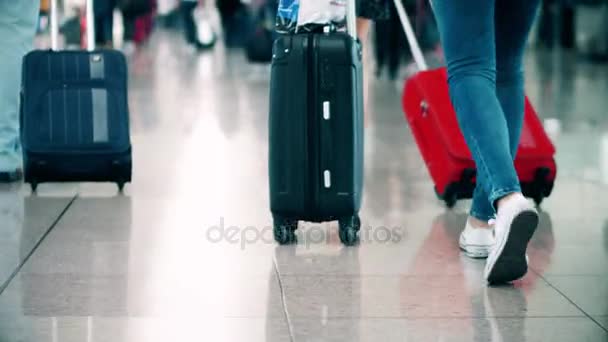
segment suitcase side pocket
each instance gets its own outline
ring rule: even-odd
[[[102,82],[92,84],[75,84],[65,83],[58,85],[49,86],[31,93],[29,97],[25,97],[24,101],[28,102],[29,106],[23,113],[24,140],[26,149],[35,152],[106,152],[120,152],[128,150],[130,146],[128,116],[122,103],[120,93],[111,86]]]

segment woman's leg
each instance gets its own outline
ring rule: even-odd
[[[513,158],[515,158],[520,138],[524,114],[524,81],[523,60],[526,41],[536,15],[540,0],[497,0],[495,21],[496,31],[497,89],[497,95],[503,110],[509,131],[510,149]]]
[[[499,0],[496,1],[495,20],[496,64],[497,71],[496,82],[496,93],[504,113],[508,129],[510,150],[513,160],[515,158],[519,143],[524,114],[524,86],[523,59],[526,42],[541,0]],[[494,213],[494,209],[482,187],[478,186],[474,192],[471,216],[479,220],[487,221]]]
[[[193,16],[193,12],[197,6],[197,2],[190,2],[182,1],[180,10],[181,10],[182,17],[184,26],[184,30],[186,41],[190,44],[196,45],[198,41],[197,36],[196,25]]]
[[[95,31],[95,41],[97,45],[101,45],[105,44],[105,33],[104,29],[105,25],[105,16],[102,14],[95,13],[94,19]],[[91,23],[87,23],[88,26]]]
[[[391,2],[390,7],[390,17],[386,22],[389,27],[388,40],[388,62],[389,76],[392,81],[396,80],[398,76],[399,68],[402,57],[402,52],[407,48],[403,46],[405,38],[398,14],[394,5]]]
[[[389,31],[387,26],[389,26],[387,22],[374,22],[374,45],[376,61],[376,72],[377,76],[381,76],[383,67],[385,66],[387,58],[388,42],[387,43]]]
[[[487,257],[490,253],[495,241],[491,230],[478,228],[490,228],[488,221],[496,214],[487,193],[503,195],[520,190],[516,176],[500,176],[493,182],[496,173],[503,169],[513,168],[508,147],[507,127],[495,91],[494,24],[493,20],[494,0],[434,0],[433,5],[448,66],[450,96],[457,113],[459,123],[477,165],[477,186],[474,192],[472,205],[469,218],[459,240],[459,245],[466,255],[477,258]]]
[[[357,27],[357,36],[362,42],[366,41],[369,30],[370,20],[386,20],[389,16],[389,1],[393,0],[356,0],[356,5],[357,19],[356,23]]]
[[[435,0],[434,5],[448,67],[448,80],[451,99],[456,111],[460,127],[477,166],[477,178],[480,188],[477,193],[479,197],[482,190],[486,193],[490,204],[498,210],[495,227],[495,244],[488,256],[484,273],[485,278],[491,283],[500,283],[512,281],[523,277],[528,269],[526,252],[527,246],[538,224],[538,214],[530,203],[522,195],[518,178],[513,164],[509,128],[504,111],[498,98],[496,82],[497,78],[495,30],[495,14],[500,17],[508,15],[514,17],[516,12],[521,17],[523,8],[503,13],[495,10],[506,11],[502,3],[497,7],[496,2],[508,0],[458,0]],[[518,30],[525,25],[517,20],[506,20],[512,28],[519,25]]]
[[[362,43],[366,41],[368,35],[370,24],[370,20],[366,18],[357,18],[356,25],[357,25],[356,30],[357,28],[357,36]]]
[[[436,0],[433,2],[448,67],[450,96],[456,111],[460,127],[470,149],[477,166],[477,178],[481,188],[487,195],[491,204],[509,194],[520,192],[520,187],[513,163],[510,149],[508,128],[502,108],[496,94],[496,72],[494,18],[495,5],[494,1],[482,0]],[[473,208],[473,212],[479,211],[479,208]]]
[[[136,21],[137,17],[129,15],[128,13],[123,13],[123,39],[125,43],[128,42],[134,43],[135,37]]]
[[[3,44],[0,53],[0,182],[16,181],[19,176],[19,171],[22,167],[22,161],[19,124],[19,93],[21,77],[22,61],[23,56],[32,48],[35,32],[40,2],[32,1],[0,1],[0,40]]]

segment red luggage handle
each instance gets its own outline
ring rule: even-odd
[[[87,51],[95,51],[95,28],[94,21],[93,4],[93,0],[86,0],[85,5],[86,21],[87,23],[86,27],[86,31]],[[51,48],[54,52],[58,50],[59,23],[58,17],[57,0],[50,0],[50,26],[51,44]]]
[[[412,55],[420,71],[424,71],[428,70],[428,66],[425,59],[416,37],[410,21],[401,0],[393,0],[401,23],[407,38]]]

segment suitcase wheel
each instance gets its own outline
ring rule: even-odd
[[[273,227],[273,233],[275,241],[281,245],[285,245],[292,244],[297,242],[297,237],[295,233],[298,225],[298,221],[286,218],[274,214],[273,219],[274,220]]]
[[[452,193],[445,197],[444,201],[446,205],[449,209],[452,209],[455,205],[458,199],[456,193]]]
[[[342,243],[347,246],[352,246],[356,244],[359,240],[358,234],[360,229],[361,223],[360,219],[358,215],[355,215],[350,217],[339,220],[339,236]]]
[[[120,193],[123,193],[125,185],[125,182],[121,181],[119,182],[117,182],[118,189]]]
[[[36,181],[31,181],[30,186],[31,184],[32,193],[36,194],[35,193],[37,192],[38,184]]]
[[[451,185],[446,188],[446,190],[444,194],[439,193],[439,192],[435,186],[434,190],[437,197],[438,198],[443,201],[448,209],[452,209],[455,205],[458,199],[458,196],[456,192],[452,190],[452,185]]]
[[[540,195],[538,195],[533,198],[534,202],[538,208],[542,202],[544,198],[543,196],[539,194]]]

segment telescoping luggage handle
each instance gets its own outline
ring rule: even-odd
[[[346,20],[347,32],[352,38],[356,40],[357,39],[356,22],[356,1],[358,0],[347,0],[347,7]]]
[[[425,59],[418,42],[411,24],[401,0],[394,0],[394,3],[403,28],[407,38],[410,48],[413,57],[420,71],[428,70],[428,66]]]
[[[86,29],[86,40],[87,50],[91,51],[95,50],[95,28],[93,8],[93,0],[86,0],[85,3]],[[58,48],[59,26],[58,15],[57,0],[50,0],[50,15],[51,49],[57,52]]]

